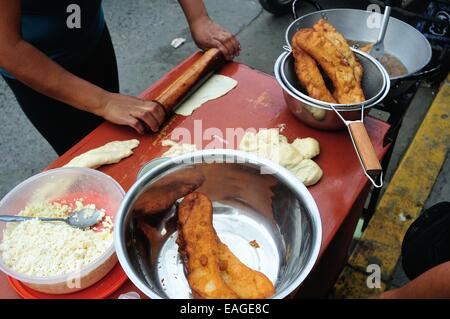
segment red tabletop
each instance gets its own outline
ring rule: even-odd
[[[139,139],[141,143],[134,151],[134,155],[117,164],[101,167],[99,170],[113,177],[127,190],[135,181],[139,169],[150,160],[161,155],[167,149],[161,146],[161,141],[169,137],[175,128],[185,128],[193,132],[194,120],[202,120],[202,129],[217,128],[225,134],[226,128],[272,128],[284,123],[286,128],[283,134],[292,140],[298,137],[313,137],[319,141],[322,153],[315,159],[323,170],[324,176],[318,184],[309,188],[319,208],[323,227],[323,236],[321,255],[329,246],[337,232],[348,216],[357,201],[367,188],[368,182],[362,170],[347,132],[343,130],[330,132],[313,129],[304,125],[291,115],[285,103],[281,89],[273,77],[244,65],[236,63],[229,63],[219,73],[233,78],[238,81],[238,86],[228,94],[218,99],[208,102],[190,116],[186,117],[174,115],[159,134],[140,136],[131,129],[108,123],[103,124],[53,163],[48,168],[60,167],[76,156],[113,140]],[[381,160],[389,147],[383,147],[383,139],[390,125],[370,117],[366,117],[366,127],[378,156]],[[166,75],[139,96],[145,99],[152,99],[198,58],[200,54],[195,54]],[[0,274],[0,298],[19,298],[17,294],[10,286],[4,274]],[[110,298],[116,298],[119,294],[131,291],[140,292],[129,280]],[[212,141],[198,141],[205,146]]]

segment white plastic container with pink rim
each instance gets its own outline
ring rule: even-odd
[[[77,201],[89,205],[94,204],[96,208],[105,210],[106,217],[112,220],[125,194],[124,190],[113,178],[96,170],[84,168],[60,168],[44,172],[27,179],[12,190],[0,201],[0,215],[16,215],[22,212],[27,207],[36,203],[49,203],[59,205],[66,205],[75,211]],[[35,276],[17,272],[12,267],[8,267],[4,259],[4,251],[0,250],[0,270],[34,290],[50,294],[61,294],[72,293],[86,288],[96,283],[111,271],[117,262],[113,239],[106,250],[90,263],[83,266],[75,272],[67,273],[54,276]],[[12,227],[0,221],[0,244],[4,241],[6,227]],[[102,231],[100,224],[97,231]]]

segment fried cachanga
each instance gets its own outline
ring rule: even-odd
[[[258,299],[269,298],[275,293],[275,289],[271,281],[262,273],[254,270],[248,267],[239,260],[231,251],[228,246],[221,242],[219,238],[217,238],[218,242],[219,262],[222,277],[227,285],[242,299]]]
[[[300,83],[310,97],[318,100],[336,104],[337,102],[331,93],[326,86],[325,82],[315,60],[308,54],[296,45],[295,35],[292,46],[293,50],[293,54],[295,61],[295,70]]]
[[[334,27],[323,19],[320,19],[313,27],[313,29],[321,34],[335,45],[338,50],[345,58],[353,69],[354,74],[357,81],[361,82],[363,75],[363,70],[362,66],[355,56],[353,52],[350,48],[349,44],[342,34],[337,31]]]
[[[188,274],[187,279],[192,291],[194,298],[209,299],[236,299],[240,297],[228,286],[227,286],[221,274],[219,266],[219,256],[217,240],[212,220],[212,204],[208,197],[200,193],[191,193],[184,198],[179,207],[178,212],[178,236],[177,243],[179,247],[179,252],[186,268]]]
[[[355,77],[354,71],[349,62],[333,43],[320,33],[310,29],[301,29],[296,34],[293,40],[295,45],[299,47],[311,56],[322,68],[332,82],[335,90],[334,95],[335,99],[341,104],[348,104],[359,103],[365,101],[364,93],[361,86],[361,82]]]
[[[255,299],[268,298],[276,292],[272,283],[265,275],[246,266],[231,252],[227,245],[222,243],[216,233],[213,226],[213,214],[212,203],[206,195],[197,192],[187,195],[179,206],[178,213],[179,222],[177,243],[179,247],[179,252],[185,265],[188,275],[188,281],[195,298],[202,298],[233,299],[239,298],[246,299]]]

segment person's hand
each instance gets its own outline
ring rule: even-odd
[[[153,101],[146,101],[133,97],[119,94],[111,93],[107,97],[101,109],[96,114],[115,124],[130,126],[135,129],[138,133],[143,134],[150,131],[157,132],[165,119],[165,112],[162,106]]]
[[[190,26],[193,39],[199,48],[206,50],[212,48],[216,48],[221,51],[226,59],[230,61],[234,59],[234,57],[238,56],[240,52],[240,42],[227,30],[210,19],[210,18],[206,16],[196,20]]]

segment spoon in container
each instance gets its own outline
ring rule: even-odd
[[[97,224],[102,218],[102,213],[98,210],[93,209],[89,208],[85,208],[74,212],[66,218],[57,218],[35,217],[31,217],[11,215],[0,215],[0,222],[22,222],[24,221],[35,220],[47,222],[64,222],[73,227],[78,228],[84,229],[89,228]]]
[[[385,52],[384,47],[384,40],[388,26],[390,18],[392,7],[395,1],[391,0],[387,0],[386,2],[385,0],[385,9],[381,26],[380,31],[377,42],[374,44],[370,50],[369,54],[371,55],[379,61],[381,62]]]

